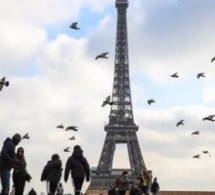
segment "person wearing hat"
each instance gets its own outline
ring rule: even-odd
[[[8,195],[10,190],[10,172],[13,167],[14,169],[14,166],[18,160],[16,159],[15,148],[19,143],[21,140],[21,135],[17,133],[12,138],[12,139],[8,137],[4,142],[3,145],[0,156],[0,175],[2,188],[1,193],[1,195]]]
[[[58,154],[53,154],[50,161],[48,161],[44,168],[42,172],[41,179],[42,183],[45,179],[47,181],[46,183],[47,191],[48,195],[54,195],[56,191],[56,189],[61,178],[62,172],[62,162]]]
[[[87,160],[83,155],[83,151],[79,145],[75,145],[74,148],[72,155],[67,159],[64,175],[64,181],[67,182],[70,171],[74,186],[75,195],[80,195],[82,187],[85,177],[87,182],[89,182],[90,178],[90,170],[89,165]]]

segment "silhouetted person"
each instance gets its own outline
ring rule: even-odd
[[[61,178],[62,172],[62,162],[58,154],[53,154],[50,161],[48,161],[44,168],[42,172],[41,178],[41,182],[42,181],[46,180],[47,181],[46,185],[47,187],[47,191],[48,195],[54,195],[58,184]]]
[[[118,185],[117,183],[118,193],[120,195],[125,195],[126,191],[129,190],[129,184],[128,173],[127,171],[123,171],[119,178],[118,179]]]
[[[13,181],[15,189],[15,195],[23,195],[24,190],[26,181],[30,182],[31,178],[31,177],[28,173],[26,169],[27,164],[26,163],[24,155],[24,149],[23,147],[19,147],[17,150],[16,157],[18,161],[15,165],[15,166],[12,177],[13,177]]]
[[[17,161],[16,159],[15,148],[19,143],[21,140],[21,135],[17,133],[12,138],[12,139],[8,137],[4,142],[3,145],[0,156],[0,174],[1,182],[2,186],[1,195],[8,195],[10,190],[10,172],[14,165]]]
[[[62,184],[63,183],[59,183],[56,190],[56,195],[63,195],[64,191]]]
[[[80,195],[81,193],[82,186],[85,178],[86,176],[86,181],[89,182],[90,178],[90,170],[88,162],[84,156],[83,157],[83,152],[80,146],[79,145],[75,145],[74,148],[72,155],[69,157],[66,163],[66,166],[64,174],[64,181],[67,182],[70,171],[71,171],[71,176],[73,181],[74,187],[75,195]]]
[[[33,187],[29,192],[28,195],[37,195],[36,191],[35,191]]]
[[[158,192],[160,188],[158,182],[157,183],[157,178],[155,177],[151,186],[151,189],[152,195],[157,195],[157,191]]]

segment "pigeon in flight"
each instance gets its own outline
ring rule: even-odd
[[[68,147],[63,150],[66,152],[70,152],[69,149],[71,147]]]
[[[200,133],[200,131],[195,131],[194,133],[193,131],[191,135],[199,135]]]
[[[112,97],[109,96],[107,97],[105,97],[107,98],[103,101],[102,106],[103,107],[107,105],[107,104],[112,105],[113,105],[113,102],[110,102],[110,98]]]
[[[59,125],[55,128],[59,128],[63,129],[65,127],[62,125],[63,124]]]
[[[205,77],[205,73],[201,72],[202,73],[198,73],[197,76],[198,80],[200,77]]]
[[[151,104],[156,102],[155,101],[154,99],[150,99],[147,101],[150,106]]]
[[[71,28],[77,30],[81,29],[77,27],[77,22],[75,22],[71,24],[70,27]]]
[[[20,139],[29,139],[30,138],[28,133],[27,133]]]
[[[193,158],[200,158],[200,154],[196,155],[194,155]]]
[[[202,151],[203,153],[208,154],[210,153],[207,151]]]
[[[96,60],[100,58],[104,58],[107,59],[107,57],[108,59],[107,54],[109,54],[109,52],[106,52],[102,53],[96,56],[95,60],[96,58]]]
[[[75,140],[75,136],[71,136],[73,137],[69,138],[69,140]]]
[[[171,75],[170,76],[174,78],[178,78],[179,76],[177,71],[176,73],[175,73]]]
[[[211,121],[215,121],[213,118],[215,117],[215,115],[210,115],[208,116],[203,118],[202,120],[205,121],[206,120]]]
[[[211,62],[212,64],[215,59],[215,56],[211,59]]]
[[[181,120],[176,124],[177,128],[179,125],[184,125],[183,121],[184,123],[184,119],[182,120]]]
[[[6,78],[4,76],[0,81],[0,92],[5,84],[6,87],[10,86],[9,85],[9,81],[6,81]]]
[[[67,131],[68,130],[78,131],[76,126],[68,126],[65,130]]]

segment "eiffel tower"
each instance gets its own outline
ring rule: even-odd
[[[114,184],[115,179],[122,173],[122,169],[112,169],[113,160],[116,144],[127,144],[128,153],[130,164],[130,169],[127,169],[130,178],[136,179],[143,170],[143,166],[145,165],[141,152],[136,132],[138,131],[138,126],[134,122],[132,107],[131,94],[130,89],[129,70],[128,51],[127,28],[127,22],[126,13],[128,6],[128,0],[116,0],[115,4],[117,11],[117,30],[116,37],[115,60],[115,65],[113,86],[112,97],[112,102],[111,109],[109,117],[109,123],[105,127],[105,131],[107,132],[104,144],[97,168],[96,170],[91,170],[91,182],[87,190],[96,190],[107,189],[111,188]]]

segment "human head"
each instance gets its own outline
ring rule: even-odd
[[[154,181],[157,181],[157,177],[156,178],[155,176]]]
[[[60,158],[58,154],[53,154],[51,158],[52,160],[56,160]]]
[[[14,144],[17,145],[18,145],[18,144],[21,140],[21,135],[17,133],[13,135],[12,139]]]
[[[22,156],[24,156],[24,148],[23,147],[19,147],[17,150],[17,155]]]
[[[123,175],[127,175],[129,173],[127,171],[123,171],[122,173]]]
[[[74,148],[74,150],[81,150],[81,147],[79,145],[75,145]]]

